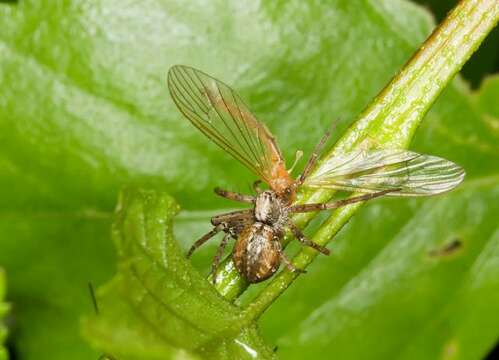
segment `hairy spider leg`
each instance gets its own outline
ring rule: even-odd
[[[229,231],[234,230],[244,221],[252,218],[252,209],[248,209],[244,210],[240,210],[218,215],[214,216],[211,221],[214,226],[212,230],[204,235],[193,244],[189,250],[186,256],[188,258],[192,255],[195,250],[201,246],[207,241],[221,231]]]
[[[234,201],[246,203],[254,203],[255,199],[255,197],[250,195],[247,195],[236,192],[221,189],[221,188],[216,187],[214,190],[215,193],[220,196]]]
[[[293,265],[289,258],[285,255],[285,254],[281,249],[280,254],[280,258],[281,260],[289,271],[294,272],[300,273],[304,273],[308,272],[306,270],[297,268],[295,265]]]
[[[216,282],[216,278],[215,274],[227,244],[231,236],[231,234],[230,233],[226,233],[223,238],[213,259],[212,264],[210,275],[212,275],[213,278],[212,281],[214,285]]]
[[[299,228],[290,220],[289,220],[287,225],[290,229],[297,240],[304,245],[313,248],[318,251],[324,254],[325,255],[329,255],[330,253],[329,249],[326,248],[314,242],[307,238]]]
[[[312,212],[324,210],[338,208],[350,204],[358,202],[370,200],[375,198],[380,197],[388,193],[393,192],[399,191],[401,189],[390,189],[372,193],[370,193],[346,199],[339,200],[327,203],[317,203],[305,204],[290,206],[288,210],[291,213],[295,213]]]
[[[191,256],[196,249],[203,245],[203,244],[225,228],[225,224],[219,224],[216,226],[209,232],[204,235],[193,244],[189,250],[186,256],[188,258]]]

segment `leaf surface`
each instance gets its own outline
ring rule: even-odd
[[[358,212],[353,220],[340,233],[331,248],[331,258],[322,258],[312,265],[310,275],[299,280],[276,303],[262,319],[263,332],[277,341],[281,358],[298,359],[301,353],[322,359],[332,353],[343,359],[361,358],[368,350],[370,359],[398,358],[403,359],[482,359],[499,339],[499,327],[493,314],[497,312],[498,277],[497,252],[499,225],[496,219],[499,201],[499,152],[484,150],[497,148],[497,137],[493,130],[495,105],[490,99],[499,97],[499,77],[486,80],[480,93],[459,97],[462,102],[446,103],[443,98],[436,104],[415,143],[416,150],[434,153],[440,148],[468,170],[465,182],[451,193],[426,199],[396,201],[389,199],[370,204]],[[450,89],[445,96],[457,98],[460,92]],[[276,321],[283,316],[279,309],[287,309],[286,321]],[[474,132],[487,134],[476,143]],[[453,126],[443,129],[450,115]],[[481,167],[474,166],[473,161],[480,161]],[[473,133],[465,133],[469,126]]]
[[[239,309],[222,298],[211,284],[192,267],[174,238],[171,228],[173,217],[180,209],[170,196],[154,191],[128,189],[121,194],[112,234],[118,251],[118,273],[102,291],[102,296],[97,299],[99,314],[92,320],[87,321],[84,328],[87,336],[94,344],[119,358],[156,359],[174,359],[181,357],[188,359],[269,359],[273,357],[272,351],[266,347],[258,336],[255,325],[247,325],[241,317]]]
[[[93,311],[86,283],[103,284],[113,273],[116,259],[109,235],[111,216],[119,190],[125,183],[167,190],[186,210],[176,219],[176,235],[184,249],[209,227],[208,217],[233,205],[212,195],[214,185],[246,192],[255,177],[209,142],[180,115],[167,95],[166,72],[171,65],[180,63],[197,67],[235,87],[259,119],[264,121],[276,137],[288,162],[298,148],[308,153],[334,118],[341,118],[335,140],[396,72],[429,33],[433,24],[427,12],[406,1],[354,1],[338,0],[328,3],[230,1],[190,2],[151,0],[140,2],[110,0],[90,3],[76,0],[63,2],[25,0],[12,4],[0,4],[0,199],[0,264],[9,274],[9,300],[15,304],[15,325],[11,342],[22,359],[86,359],[99,357],[79,336],[79,315]],[[444,293],[434,289],[446,278],[456,293],[479,257],[492,277],[494,226],[490,213],[497,183],[497,80],[490,80],[478,94],[471,94],[458,80],[448,89],[425,120],[412,149],[445,157],[465,167],[468,176],[460,193],[428,200],[386,200],[365,207],[341,234],[330,259],[321,259],[274,305],[261,325],[268,343],[278,342],[282,358],[309,355],[314,343],[299,340],[301,332],[310,333],[315,323],[308,319],[324,304],[336,304],[336,295],[359,274],[377,270],[375,265],[366,270],[378,253],[395,262],[387,248],[405,245],[410,232],[399,233],[406,225],[416,229],[426,218],[423,209],[450,209],[463,223],[450,222],[426,225],[428,238],[417,240],[404,259],[431,271],[417,261],[417,244],[429,251],[445,245],[450,240],[444,236],[469,226],[485,225],[482,229],[467,229],[467,243],[460,254],[434,268],[445,268],[442,276],[426,277],[430,291],[412,295],[422,303],[414,315],[411,301],[390,309],[386,328],[394,333],[406,315],[430,317],[432,300],[442,305]],[[495,324],[487,325],[487,336],[471,345],[473,335],[466,324],[485,325],[492,301],[462,287],[464,294],[449,310],[449,319],[463,308],[484,301],[484,310],[465,317],[453,330],[461,335],[458,348],[473,358],[485,353],[497,336]],[[369,353],[414,356],[431,349],[417,346],[431,336],[431,328],[414,327],[413,346],[394,334],[392,343],[371,338]],[[354,349],[332,348],[354,333],[346,323],[343,333],[316,341],[346,357],[366,347],[359,342]],[[214,242],[192,260],[202,272],[208,268],[214,249]],[[370,336],[379,335],[377,317],[387,304],[379,301],[365,330]],[[488,275],[482,287],[487,294],[497,287]],[[433,346],[441,348],[449,340],[434,338]],[[389,282],[382,282],[381,293],[390,292]],[[331,312],[324,322],[338,322]],[[417,286],[416,272],[408,272]],[[251,341],[259,338],[248,330]],[[484,221],[473,218],[483,213]]]

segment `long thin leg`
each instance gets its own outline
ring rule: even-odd
[[[186,256],[188,259],[192,254],[193,252],[207,241],[214,236],[220,231],[224,228],[223,227],[221,223],[220,225],[215,226],[212,230],[204,235],[193,244],[189,250]]]
[[[288,211],[291,213],[314,212],[329,209],[333,209],[357,202],[370,200],[384,195],[391,192],[395,192],[401,189],[390,189],[383,191],[361,195],[352,198],[335,201],[328,203],[318,203],[308,204],[296,205],[289,207]]]
[[[314,150],[310,156],[304,169],[297,182],[297,185],[302,185],[305,180],[310,173],[312,169],[315,165],[318,158],[326,142],[329,138],[333,129],[336,127],[337,121],[334,121],[330,128],[326,132],[321,139],[314,149]]]
[[[215,226],[225,224],[229,227],[235,222],[239,222],[249,220],[253,218],[254,209],[247,209],[243,210],[239,210],[226,213],[213,216],[211,219],[211,223]]]
[[[218,187],[214,189],[214,190],[216,194],[222,197],[235,201],[247,203],[252,203],[256,200],[255,199],[252,195],[247,195],[236,192],[224,190]]]
[[[288,225],[292,232],[295,237],[304,245],[311,247],[320,252],[326,255],[329,255],[330,253],[329,249],[326,248],[318,244],[317,244],[306,237],[300,229],[291,221],[290,222],[289,220]]]
[[[281,260],[285,265],[288,269],[289,271],[294,272],[302,273],[306,273],[306,270],[295,267],[292,263],[282,251],[280,254],[280,258]]]
[[[231,235],[228,233],[226,233],[223,238],[213,259],[212,264],[211,270],[210,274],[212,275],[212,281],[214,285],[216,282],[216,278],[215,274],[220,262],[221,258],[223,255],[226,246]]]

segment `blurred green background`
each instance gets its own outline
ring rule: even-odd
[[[167,93],[166,72],[171,65],[179,63],[197,67],[234,86],[275,135],[288,160],[301,148],[307,155],[333,119],[341,118],[334,140],[396,73],[456,2],[452,1],[353,0],[315,1],[119,1],[0,1],[0,267],[4,268],[7,285],[6,301],[12,306],[5,320],[9,333],[6,343],[13,359],[96,359],[99,355],[80,335],[80,317],[93,311],[86,283],[103,284],[114,274],[116,259],[109,233],[118,193],[125,184],[160,189],[170,193],[184,209],[175,220],[175,234],[184,249],[209,228],[209,217],[235,205],[212,195],[213,186],[248,192],[254,176],[215,146],[180,115]],[[499,76],[499,33],[497,27],[426,116],[411,149],[448,158],[464,167],[468,175],[463,185],[452,193],[429,199],[384,199],[365,206],[330,245],[332,256],[319,258],[268,311],[260,321],[261,333],[269,344],[278,346],[277,355],[284,359],[321,358],[356,359],[481,359],[491,352],[499,336]],[[193,258],[195,266],[206,274],[216,243],[212,241]],[[450,255],[433,255],[456,240],[461,246]]]

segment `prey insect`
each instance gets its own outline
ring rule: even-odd
[[[265,125],[257,120],[236,92],[227,85],[203,72],[187,66],[175,65],[168,71],[168,87],[174,102],[187,119],[210,139],[261,178],[254,184],[255,196],[215,188],[215,193],[227,199],[253,205],[250,209],[235,211],[215,216],[210,220],[214,228],[194,243],[188,252],[188,258],[199,247],[219,232],[225,233],[212,262],[213,282],[217,281],[215,273],[226,246],[231,238],[236,240],[232,253],[232,259],[239,273],[251,283],[256,283],[271,277],[278,269],[282,261],[290,271],[304,272],[292,264],[283,251],[281,243],[285,230],[289,229],[298,241],[324,254],[329,254],[329,250],[307,238],[291,219],[291,214],[331,209],[387,195],[398,196],[412,196],[433,195],[450,190],[458,185],[464,177],[463,169],[450,161],[437,157],[404,150],[375,150],[351,152],[323,161],[319,169],[313,172],[320,153],[329,135],[328,131],[313,151],[300,176],[294,179],[286,168],[285,162],[275,139]],[[293,205],[299,186],[335,189],[359,192],[364,194],[346,199],[324,203]],[[269,190],[262,190],[259,185],[262,180],[268,185]]]

